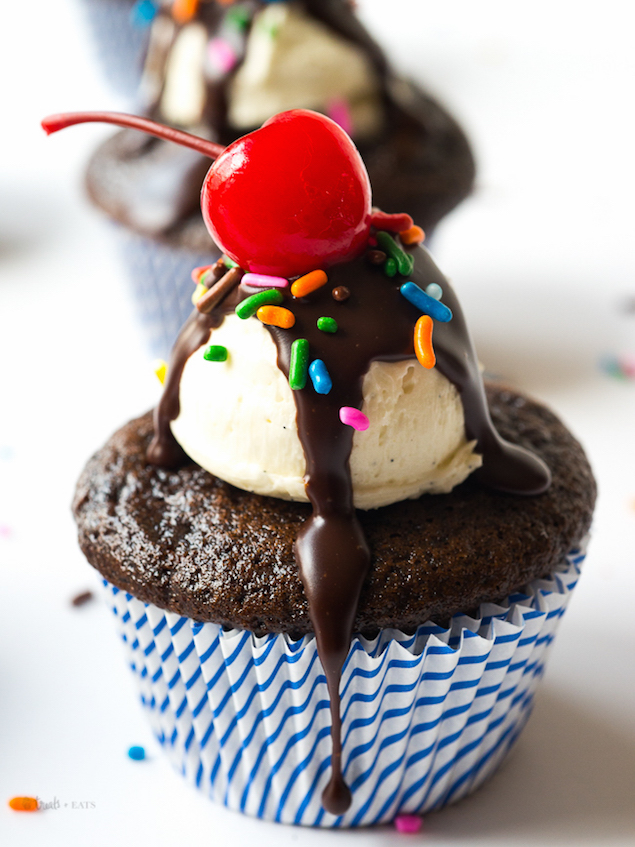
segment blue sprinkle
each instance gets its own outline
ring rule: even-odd
[[[324,362],[320,359],[316,359],[309,365],[309,375],[312,381],[316,393],[324,395],[328,394],[332,388],[332,380]]]
[[[130,19],[133,26],[143,28],[151,24],[159,9],[153,0],[137,0],[130,12]]]
[[[131,746],[128,750],[128,754],[129,758],[135,761],[141,761],[145,759],[145,750],[143,746]]]
[[[400,291],[405,298],[415,306],[423,313],[441,322],[449,322],[452,318],[452,313],[449,308],[429,295],[413,282],[409,281],[400,287]]]
[[[430,283],[427,287],[425,291],[429,296],[436,300],[441,300],[443,293],[443,289],[439,284],[435,283]]]

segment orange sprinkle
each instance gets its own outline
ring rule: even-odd
[[[425,232],[421,227],[414,225],[409,229],[404,231],[399,234],[401,240],[404,245],[421,244],[425,239]]]
[[[415,327],[414,340],[415,352],[418,360],[424,368],[431,369],[435,365],[436,359],[432,344],[433,319],[427,315],[423,315],[418,320]]]
[[[268,325],[276,326],[280,328],[288,329],[294,326],[295,322],[295,315],[289,310],[283,307],[267,305],[269,306],[263,306],[258,309],[256,314],[260,321]]]
[[[32,812],[38,810],[39,806],[38,800],[36,798],[28,797],[14,797],[9,802],[10,808],[16,811]]]
[[[301,277],[292,284],[291,289],[292,295],[297,298],[304,297],[323,286],[327,283],[328,279],[326,273],[321,270],[315,270]]]
[[[199,4],[199,0],[174,0],[172,8],[172,15],[176,22],[180,24],[184,24],[190,21],[197,13]]]

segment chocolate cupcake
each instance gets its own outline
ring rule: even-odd
[[[492,772],[523,727],[554,631],[579,573],[595,497],[594,479],[579,444],[548,410],[508,389],[485,388],[460,302],[421,242],[422,232],[407,215],[372,211],[369,181],[360,157],[341,128],[322,115],[299,110],[279,115],[222,152],[193,137],[172,134],[173,139],[219,157],[204,180],[202,215],[227,257],[200,272],[194,310],[176,342],[153,423],[148,416],[128,425],[90,462],[78,486],[75,508],[83,551],[102,574],[157,735],[181,771],[210,796],[234,809],[272,820],[329,827],[386,822],[399,813],[423,813],[472,792]],[[45,123],[50,131],[88,119],[83,115],[56,117]],[[254,225],[267,203],[272,216]],[[166,135],[166,129],[146,124],[148,131]]]
[[[381,49],[362,26],[347,0],[298,0],[272,3],[251,1],[231,3],[209,2],[159,5],[151,25],[147,55],[140,90],[141,109],[151,118],[188,130],[225,145],[256,128],[275,113],[294,108],[310,108],[332,116],[353,137],[368,167],[377,205],[390,212],[409,212],[429,234],[441,218],[471,192],[475,165],[468,143],[460,127],[434,99],[409,81],[396,77]],[[209,163],[205,157],[126,130],[102,144],[89,165],[87,183],[90,196],[121,228],[127,258],[143,311],[155,354],[165,355],[190,309],[189,273],[192,267],[214,261],[221,253],[210,239],[200,216],[198,194]],[[151,287],[155,284],[163,310],[151,298]],[[170,288],[175,291],[169,311],[164,308]]]

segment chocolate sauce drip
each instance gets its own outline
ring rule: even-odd
[[[350,647],[356,610],[372,557],[356,516],[349,463],[354,432],[338,420],[341,406],[362,407],[362,381],[372,361],[393,361],[414,358],[414,326],[421,313],[398,292],[404,277],[388,278],[382,269],[363,257],[328,269],[329,283],[306,298],[294,300],[286,290],[287,304],[297,319],[290,331],[267,326],[277,346],[279,368],[288,376],[292,341],[301,338],[309,339],[310,359],[322,358],[334,382],[329,395],[318,395],[310,385],[294,394],[297,411],[298,432],[306,460],[306,491],[313,508],[296,541],[295,554],[305,590],[330,697],[332,725],[331,779],[323,795],[324,808],[338,816],[350,806],[351,796],[342,774],[340,704],[339,690],[342,667]],[[477,439],[477,451],[483,454],[483,470],[476,473],[484,485],[519,494],[537,494],[549,487],[550,473],[542,461],[532,454],[503,440],[494,428],[489,413],[475,351],[456,295],[425,249],[409,248],[415,255],[415,269],[410,279],[424,289],[432,282],[442,285],[444,303],[453,310],[453,318],[447,325],[435,321],[433,338],[439,370],[457,387],[463,403],[467,439]],[[210,315],[192,315],[175,346],[164,394],[156,414],[156,433],[148,457],[151,462],[162,464],[173,457],[169,422],[179,414],[178,392],[180,377],[187,358],[208,339],[211,331],[247,292],[237,291],[232,299]],[[318,317],[333,316],[339,327],[334,335],[317,329]],[[340,303],[332,298],[332,288],[345,285],[351,296]]]

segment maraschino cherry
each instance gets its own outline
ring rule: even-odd
[[[371,188],[365,165],[349,136],[329,118],[309,110],[292,110],[273,117],[259,129],[225,147],[146,119],[118,113],[92,112],[53,115],[41,121],[47,135],[71,125],[87,122],[103,122],[138,129],[196,150],[216,160],[204,179],[201,200],[202,214],[208,230],[221,249],[244,270],[288,278],[349,260],[362,252],[367,243],[371,220]]]

